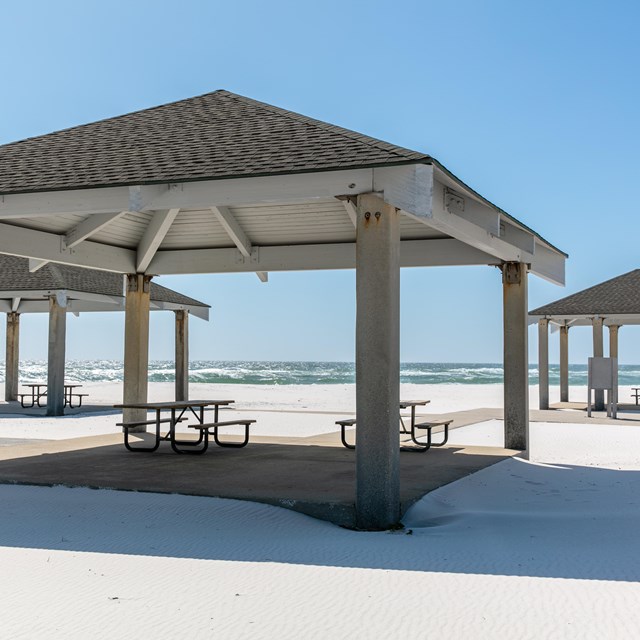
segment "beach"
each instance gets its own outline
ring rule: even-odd
[[[640,426],[589,424],[575,424],[536,422],[531,423],[531,459],[511,458],[429,493],[405,514],[403,531],[375,533],[355,532],[281,508],[246,501],[83,488],[1,485],[3,517],[0,521],[0,557],[5,577],[0,587],[3,604],[2,637],[15,638],[156,637],[300,638],[445,637],[485,638],[512,637],[614,638],[634,636],[640,621],[635,603],[640,596],[636,533],[640,523]],[[236,399],[238,413],[255,416],[265,435],[307,435],[335,430],[334,417],[354,412],[354,385],[192,385],[191,396]],[[119,401],[119,383],[85,384],[90,404],[105,404],[105,412],[55,418],[2,415],[0,439],[64,439],[116,432],[118,415],[107,406]],[[502,405],[501,385],[403,385],[402,397],[430,398],[429,414]],[[490,420],[453,430],[450,444],[496,444],[501,440],[502,421]],[[149,399],[167,399],[174,387],[169,383],[150,383]]]

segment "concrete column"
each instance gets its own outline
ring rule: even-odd
[[[538,352],[539,388],[539,408],[544,410],[549,409],[549,363],[548,340],[548,329],[549,321],[546,319],[540,319],[538,323]]]
[[[59,292],[49,298],[49,324],[48,357],[47,398],[47,416],[61,416],[64,412],[64,388],[65,368],[67,299],[65,292]]]
[[[13,401],[17,400],[19,380],[19,327],[20,315],[15,312],[7,313],[6,334],[5,380],[5,401]]]
[[[560,328],[560,402],[569,402],[569,386],[568,363],[568,345],[569,325],[562,325]]]
[[[397,523],[400,517],[399,466],[399,275],[399,254],[400,246],[399,213],[377,196],[370,194],[358,196],[357,215],[356,280],[357,298],[356,341],[356,521],[359,528],[369,530],[383,530]]]
[[[619,326],[615,325],[608,325],[609,333],[609,357],[618,359],[618,334]],[[618,390],[616,388],[616,403],[619,396]]]
[[[529,414],[528,391],[528,341],[527,320],[528,316],[527,285],[527,265],[513,262],[502,265],[503,281],[504,330],[504,413],[505,447],[524,451],[528,449]]]
[[[189,314],[188,310],[177,310],[175,313],[175,400],[189,400],[189,357],[188,328]]]
[[[619,326],[615,325],[608,325],[609,335],[609,356],[613,358],[618,358],[618,336]]]
[[[150,301],[150,283],[151,277],[140,274],[128,274],[127,279],[127,287],[125,305],[125,338],[123,403],[147,403],[148,379],[149,323]],[[129,409],[123,411],[124,422],[145,421],[147,412],[143,409]],[[146,432],[146,427],[142,426],[129,430],[133,432]]]
[[[596,317],[592,319],[593,329],[593,357],[603,357],[604,353],[603,336],[603,319]],[[604,390],[596,390],[594,393],[594,410],[599,411],[605,410],[604,394]]]

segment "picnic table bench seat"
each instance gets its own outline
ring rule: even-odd
[[[84,397],[88,397],[90,395],[87,393],[70,393],[67,397],[67,405],[71,408],[78,408],[82,406],[82,401]],[[73,405],[72,403],[72,398],[77,398],[79,404]]]
[[[440,447],[446,445],[448,438],[449,425],[454,421],[451,419],[436,421],[428,421],[412,424],[410,434],[413,442],[415,446],[402,446],[400,451],[421,452],[426,451],[432,447]],[[335,421],[341,428],[341,441],[344,447],[351,449],[355,449],[355,445],[347,443],[346,436],[346,428],[356,425],[356,418]],[[439,442],[433,442],[432,437],[432,430],[437,427],[443,427],[443,439]],[[420,442],[417,438],[416,429],[424,430],[428,433],[426,442]]]
[[[116,426],[122,427],[124,434],[124,444],[126,449],[133,452],[140,451],[146,451],[151,452],[157,450],[160,440],[160,435],[159,430],[160,424],[172,422],[171,418],[167,418],[163,419],[157,420],[132,421],[116,423]],[[141,426],[147,426],[150,425],[155,425],[158,432],[156,434],[156,441],[155,445],[150,447],[139,446],[132,447],[129,443],[129,429]],[[187,419],[185,418],[181,418],[175,421],[180,422]]]
[[[224,447],[237,448],[241,448],[247,445],[249,441],[249,433],[250,425],[255,423],[256,419],[240,419],[236,420],[231,420],[189,425],[189,428],[199,430],[202,434],[213,435],[215,443],[219,446]],[[228,426],[244,426],[244,439],[240,442],[221,441],[218,434],[218,428]],[[205,438],[205,444],[209,439]],[[202,452],[207,449],[206,449],[197,451]]]

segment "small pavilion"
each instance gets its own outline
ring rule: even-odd
[[[640,324],[640,270],[634,270],[540,307],[529,312],[529,323],[538,323],[539,371],[540,409],[549,409],[549,371],[548,338],[550,324],[559,327],[560,349],[560,402],[569,402],[569,377],[568,372],[569,328],[579,326],[593,326],[593,357],[604,357],[604,344],[603,327],[607,326],[609,335],[609,357],[618,357],[618,334],[620,326]],[[595,409],[604,410],[604,391],[595,391]]]
[[[526,451],[528,444],[527,282],[529,272],[563,285],[566,255],[526,225],[482,197],[431,156],[222,90],[201,96],[1,146],[0,151],[0,252],[26,257],[34,267],[45,261],[119,272],[127,275],[125,370],[125,403],[145,402],[148,355],[147,330],[150,280],[156,275],[253,272],[266,283],[268,272],[356,268],[356,398],[357,428],[355,512],[359,528],[384,529],[400,520],[398,416],[399,396],[399,274],[402,267],[488,265],[501,269],[504,306],[505,446]],[[141,419],[140,410],[128,410],[126,421]]]
[[[19,338],[20,316],[26,313],[49,313],[47,397],[47,415],[62,415],[64,404],[64,387],[66,328],[66,313],[73,313],[126,311],[126,281],[121,274],[50,263],[30,272],[28,259],[0,254],[0,312],[6,312],[5,401],[17,400],[19,380]],[[189,314],[208,321],[210,306],[152,282],[149,293],[149,310],[170,310],[175,312],[175,337],[176,399],[188,399],[188,322]]]

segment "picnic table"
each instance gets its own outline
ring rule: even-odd
[[[213,435],[216,444],[225,447],[243,447],[248,443],[249,435],[249,426],[256,421],[246,419],[226,421],[219,421],[219,409],[233,404],[235,400],[187,400],[181,401],[139,403],[126,403],[114,405],[115,409],[143,409],[154,412],[154,419],[148,420],[116,423],[123,428],[125,448],[133,452],[152,452],[157,450],[161,441],[169,441],[174,452],[179,453],[202,454],[208,449],[209,435]],[[129,441],[129,431],[134,428],[148,425],[155,425],[155,439],[151,446],[136,445],[132,446]],[[196,423],[188,426],[200,432],[197,440],[177,440],[176,435],[176,427],[178,423],[186,419],[185,414],[189,417],[195,417]],[[218,428],[232,425],[240,425],[245,427],[244,440],[239,443],[222,441],[219,437]],[[213,408],[214,420],[209,423],[205,422],[205,410]],[[166,435],[161,435],[161,424],[169,425]]]
[[[414,445],[401,447],[401,451],[419,451],[423,452],[431,448],[431,446],[440,447],[446,445],[448,438],[448,429],[452,420],[431,421],[416,423],[416,406],[424,406],[431,402],[428,400],[401,400],[399,404],[400,410],[411,408],[411,413],[410,428],[407,430],[402,414],[400,414],[400,433],[405,434],[409,434]],[[357,420],[354,417],[349,419],[341,420],[335,422],[341,427],[341,441],[344,447],[351,449],[355,449],[355,444],[349,444],[346,439],[346,427],[355,425]],[[441,441],[436,443],[432,441],[432,428],[443,426],[444,437]],[[427,431],[427,439],[424,443],[418,440],[416,431],[419,429]]]
[[[27,393],[23,394],[19,394],[20,401],[23,408],[30,408],[35,406],[42,407],[41,400],[47,396],[47,383],[32,383],[22,384],[31,390]],[[69,408],[76,408],[82,406],[82,398],[89,394],[81,394],[73,390],[83,386],[80,384],[64,384],[64,406],[69,406]],[[74,406],[73,401],[74,396],[78,400],[78,404]],[[30,404],[25,404],[27,398],[30,400]]]

